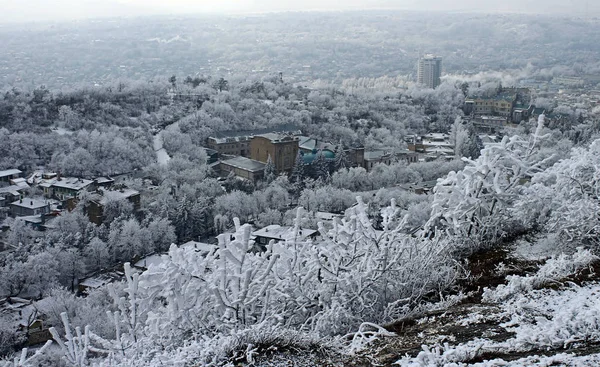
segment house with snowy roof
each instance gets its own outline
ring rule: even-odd
[[[21,171],[17,169],[10,169],[6,170],[0,171],[0,186],[6,186],[10,185],[10,181],[21,177],[22,171]]]
[[[50,212],[50,206],[49,202],[45,199],[39,198],[28,198],[26,197],[14,202],[10,203],[10,214],[14,217],[20,217],[35,216],[47,214]]]
[[[266,250],[266,245],[272,240],[275,242],[283,242],[295,240],[301,242],[306,241],[309,239],[315,239],[318,235],[318,231],[313,229],[300,228],[297,236],[293,227],[289,227],[277,225],[270,225],[252,232],[252,236],[254,237],[255,245],[262,251]]]
[[[104,210],[107,204],[111,202],[126,200],[132,204],[134,211],[140,210],[141,202],[140,193],[136,190],[125,188],[121,188],[122,189],[106,190],[98,189],[96,192],[92,193],[88,204],[86,207],[86,212],[88,215],[90,222],[100,225],[104,222]]]

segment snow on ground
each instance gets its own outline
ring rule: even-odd
[[[159,132],[154,136],[153,142],[153,146],[156,153],[157,158],[157,162],[161,165],[167,165],[171,158],[163,146],[163,132],[166,130],[179,129],[179,122],[175,122]]]
[[[167,165],[169,161],[171,158],[163,147],[162,132],[162,131],[155,135],[154,138],[153,143],[154,149],[156,153],[157,158],[157,162],[161,165]]]
[[[533,275],[509,277],[508,284],[485,290],[482,305],[489,304],[488,308],[479,306],[471,308],[472,312],[456,319],[452,325],[445,325],[445,330],[452,330],[452,326],[468,329],[480,324],[482,330],[496,328],[491,334],[471,335],[471,339],[453,344],[452,337],[437,343],[427,343],[417,355],[401,357],[396,363],[401,366],[545,366],[553,365],[578,366],[600,365],[600,283],[596,279],[581,286],[564,279],[579,272],[599,259],[586,250],[579,249],[574,255],[562,255],[551,259]]]

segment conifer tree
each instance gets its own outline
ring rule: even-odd
[[[348,161],[348,158],[345,152],[341,143],[336,147],[335,154],[335,165],[334,167],[336,171],[341,169],[348,168],[350,165]]]
[[[273,181],[275,178],[276,173],[276,169],[271,157],[269,153],[267,160],[265,168],[264,173],[265,180],[269,183]]]

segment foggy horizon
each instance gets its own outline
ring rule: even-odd
[[[166,15],[235,15],[306,11],[345,11],[378,10],[488,13],[534,13],[548,15],[561,15],[594,17],[600,15],[600,4],[587,0],[574,0],[566,2],[558,0],[543,1],[539,0],[527,0],[523,1],[509,0],[500,5],[483,3],[472,0],[463,0],[450,4],[442,0],[434,0],[424,3],[414,0],[351,0],[347,1],[331,0],[308,0],[301,3],[288,1],[280,2],[272,0],[258,2],[253,0],[231,0],[221,1],[217,4],[208,1],[176,0],[166,4],[158,0],[102,0],[30,0],[25,3],[14,0],[0,0],[0,8],[4,9],[0,17],[0,23],[5,24],[29,22],[55,22],[88,19]]]

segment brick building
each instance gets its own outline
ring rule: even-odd
[[[258,135],[253,137],[250,143],[250,158],[260,162],[266,163],[269,155],[278,173],[285,172],[290,173],[293,167],[299,148],[299,137],[287,135],[282,135],[274,133],[266,133],[268,134]]]

